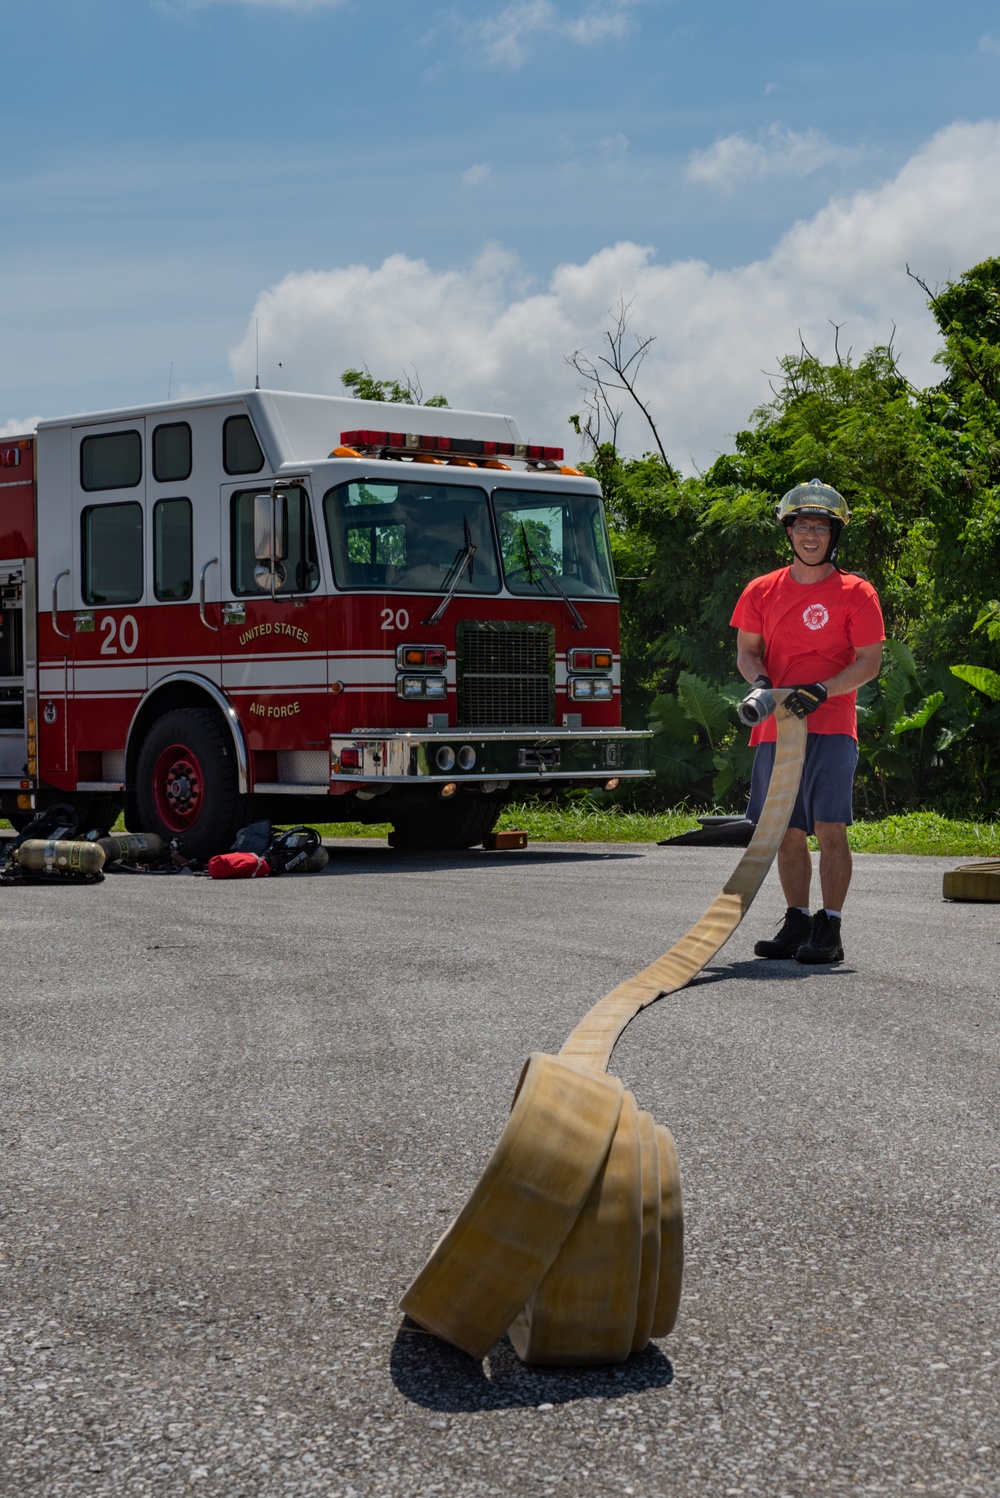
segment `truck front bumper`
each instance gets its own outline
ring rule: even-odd
[[[367,730],[344,737],[331,737],[331,783],[388,787],[419,784],[469,784],[487,792],[506,789],[509,784],[551,782],[594,784],[649,777],[649,732],[615,729],[554,729],[542,734],[513,730]]]

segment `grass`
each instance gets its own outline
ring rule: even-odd
[[[626,811],[615,807],[596,808],[579,805],[556,807],[530,803],[508,805],[497,824],[499,829],[520,828],[535,842],[658,842],[697,826],[697,816],[681,808],[654,815]],[[917,812],[869,822],[857,822],[848,830],[851,848],[858,853],[923,854],[953,857],[986,858],[1000,856],[1000,823],[949,819],[933,812]],[[321,829],[324,836],[385,839],[390,824],[325,824]]]
[[[654,815],[627,811],[613,806],[599,808],[577,804],[562,808],[527,802],[508,805],[497,824],[500,829],[522,828],[533,842],[658,842],[697,826],[696,815],[680,808]],[[950,819],[933,812],[917,812],[854,824],[849,830],[849,845],[858,853],[935,855],[959,858],[1000,858],[1000,822]],[[386,839],[391,824],[344,823],[316,824],[324,837]]]

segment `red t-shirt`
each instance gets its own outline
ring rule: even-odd
[[[740,596],[730,623],[738,628],[763,637],[765,670],[777,688],[828,680],[856,659],[857,648],[884,640],[884,625],[876,591],[864,578],[834,571],[817,583],[797,583],[789,566],[754,579]],[[829,698],[806,719],[809,733],[857,735],[856,691]],[[777,724],[773,715],[753,729],[750,744],[776,740]]]

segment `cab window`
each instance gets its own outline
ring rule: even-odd
[[[223,464],[226,473],[232,475],[259,473],[264,465],[264,457],[248,416],[240,415],[228,418],[223,425]]]
[[[274,592],[284,595],[314,591],[319,587],[320,576],[315,536],[308,495],[301,485],[291,485],[278,491],[279,497],[284,497],[287,520],[286,557],[279,565],[284,575]],[[270,488],[257,488],[236,492],[231,499],[231,572],[233,591],[239,596],[262,596],[270,593],[270,581],[262,588],[255,579],[257,563],[254,542],[254,500],[259,495],[270,495]]]
[[[190,476],[192,467],[192,446],[191,427],[186,421],[159,425],[154,429],[152,439],[152,462],[154,479],[158,482],[182,482]]]
[[[89,506],[82,512],[82,590],[84,601],[91,605],[137,603],[143,595],[143,512],[140,503],[129,503]]]
[[[80,479],[82,489],[86,492],[134,487],[138,486],[142,477],[142,439],[138,429],[86,436],[82,439],[80,447]]]
[[[154,592],[156,599],[163,601],[183,600],[191,597],[193,588],[192,535],[192,508],[190,500],[185,497],[158,501],[153,509]]]

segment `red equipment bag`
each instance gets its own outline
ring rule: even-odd
[[[271,872],[270,866],[264,858],[249,852],[232,852],[213,856],[207,863],[207,872],[212,879],[249,879],[267,877]]]

